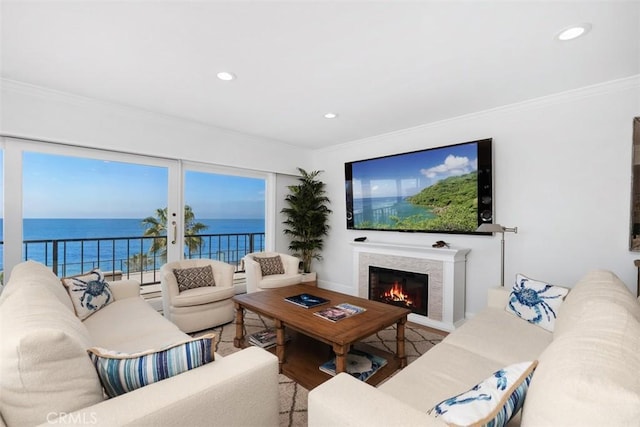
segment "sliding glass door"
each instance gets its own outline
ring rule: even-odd
[[[199,164],[189,163],[184,165],[184,193],[185,207],[183,212],[185,228],[185,258],[209,258],[229,263],[235,266],[237,271],[241,269],[241,260],[247,253],[265,250],[266,198],[265,200],[267,181],[265,176],[256,173],[232,171]]]
[[[260,173],[168,159],[164,159],[5,138],[4,143],[5,176],[10,178],[5,189],[5,207],[1,219],[4,223],[1,249],[7,270],[19,262],[29,259],[48,265],[60,278],[99,268],[113,278],[134,278],[144,284],[159,283],[159,269],[164,263],[185,258],[209,258],[231,263],[239,271],[241,258],[249,252],[264,250],[268,245],[266,237],[269,175]]]
[[[82,149],[15,141],[14,149],[21,153],[22,199],[21,214],[22,241],[20,258],[38,261],[50,267],[60,277],[75,275],[99,268],[110,278],[132,277],[143,283],[153,283],[159,280],[158,270],[168,257],[167,233],[151,233],[145,219],[154,216],[159,209],[167,209],[170,204],[169,193],[170,169],[177,169],[177,162]]]

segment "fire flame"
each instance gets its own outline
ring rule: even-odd
[[[412,306],[413,302],[408,295],[404,293],[403,287],[396,281],[392,287],[387,291],[382,294],[382,298],[388,300],[388,301],[401,302],[405,303],[406,306]]]

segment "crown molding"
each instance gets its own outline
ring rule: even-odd
[[[227,135],[233,138],[240,138],[258,144],[268,143],[280,146],[285,146],[297,150],[306,150],[304,148],[282,141],[240,132],[199,121],[136,107],[75,94],[6,78],[0,78],[0,88],[3,92],[7,91],[26,96],[63,103],[68,105],[102,109],[120,113],[124,115],[142,117],[147,119],[168,122],[172,122],[186,126],[205,129]]]
[[[450,118],[377,135],[314,150],[316,152],[332,152],[360,146],[391,137],[400,136],[428,129],[444,126],[456,122],[473,120],[498,114],[506,114],[514,112],[531,110],[547,106],[560,104],[581,99],[640,88],[640,73],[632,76],[596,84],[532,99]]]

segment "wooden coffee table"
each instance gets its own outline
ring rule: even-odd
[[[332,377],[319,370],[319,366],[336,355],[336,372],[344,372],[346,368],[346,355],[352,347],[384,357],[387,361],[386,365],[368,379],[368,383],[375,385],[397,370],[406,366],[407,362],[405,352],[405,322],[411,310],[302,284],[270,290],[235,296],[233,300],[236,308],[236,336],[233,343],[237,347],[245,347],[244,324],[244,310],[246,309],[274,320],[277,333],[277,344],[274,351],[279,360],[280,372],[288,376],[309,390]],[[396,353],[392,354],[357,342],[394,324],[397,324],[396,343]],[[365,308],[365,312],[340,320],[335,323],[314,315],[313,313],[329,306],[347,302]],[[330,303],[307,309],[285,301],[285,297],[301,294],[307,293],[328,299]],[[285,327],[292,339],[285,343]]]

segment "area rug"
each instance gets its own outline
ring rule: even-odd
[[[280,426],[287,427],[300,427],[307,426],[307,404],[308,390],[302,387],[284,375],[280,374],[279,379],[280,409]],[[405,328],[406,343],[405,348],[409,364],[442,340],[444,335],[432,332],[418,325],[408,323]],[[225,356],[240,350],[232,345],[235,334],[235,325],[233,322],[212,329],[194,334],[196,336],[212,332],[217,334],[216,353]],[[395,352],[395,340],[396,334],[395,325],[366,338],[363,342],[389,352]],[[245,336],[274,325],[271,320],[248,311],[245,314]]]

